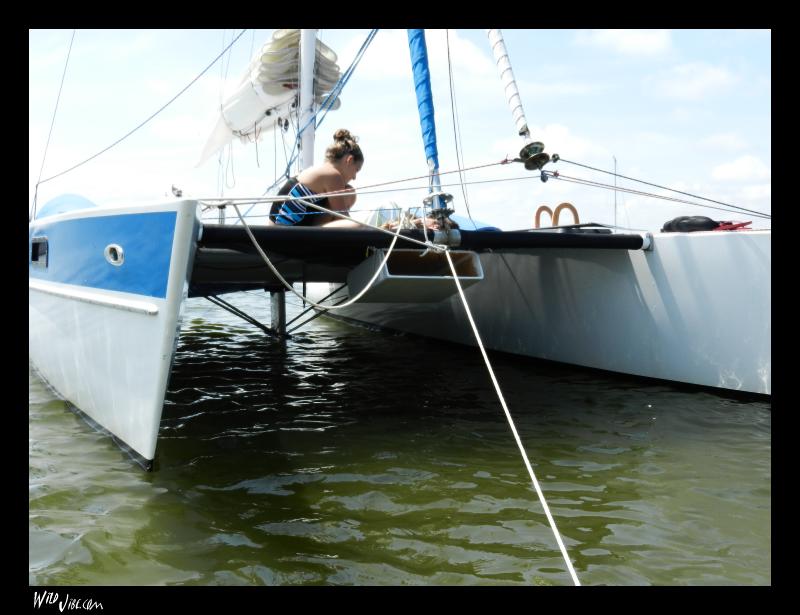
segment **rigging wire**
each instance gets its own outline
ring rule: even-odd
[[[220,187],[220,195],[224,193],[225,188],[232,189],[236,187],[235,171],[233,157],[233,150],[232,143],[228,143],[227,152],[225,155],[225,147],[222,151],[226,158],[225,166],[223,176],[224,186]],[[223,53],[227,53],[227,57],[225,62],[220,63],[221,74],[220,91],[220,101],[219,105],[221,114],[223,109],[223,99],[224,85],[227,81],[232,56],[231,47],[225,47],[225,30],[223,30]]]
[[[695,202],[642,191],[638,191],[631,188],[610,185],[599,182],[566,176],[556,171],[548,171],[544,170],[541,172],[550,177],[583,184],[587,186],[613,190],[643,196],[686,204],[702,208],[708,208],[733,213],[737,212]],[[420,189],[420,187],[395,188],[391,190],[368,190],[372,188],[379,187],[421,179],[428,179],[429,175],[424,175],[366,185],[359,189],[359,194],[375,194],[386,192],[413,190]],[[503,161],[483,164],[465,168],[439,172],[439,176],[504,165],[514,161],[506,157]],[[465,181],[464,185],[469,185],[509,181],[528,180],[540,177],[532,175],[525,175],[520,177]],[[771,219],[771,215],[742,208],[736,208],[760,217]],[[452,187],[461,185],[457,183],[442,184],[442,187]]]
[[[216,62],[220,60],[227,50],[231,48],[246,31],[246,29],[241,31],[225,50],[214,59],[211,63],[180,91],[171,99],[155,112],[137,126],[120,138],[111,144],[95,154],[84,160],[63,171],[38,182],[37,185],[47,182],[71,171],[85,164],[119,144],[148,123],[163,111],[185,92],[209,70]]]
[[[467,171],[474,170],[507,164],[509,161],[506,159],[502,161],[478,165],[461,169],[456,169],[449,171],[439,171],[437,172],[439,176]],[[359,189],[361,193],[363,189],[383,186],[411,181],[419,179],[425,179],[430,180],[430,174],[419,176],[415,176],[397,180],[393,180],[366,185]],[[447,186],[455,186],[459,184],[447,184]],[[526,178],[530,178],[532,176],[526,176]]]
[[[721,211],[730,211],[725,209],[673,197],[666,196],[602,183],[563,175],[557,172],[543,171],[549,177],[592,187],[612,190],[695,206],[701,208],[717,209]],[[429,176],[419,176],[405,179],[373,184],[359,189],[358,193],[362,195],[370,195],[405,191],[422,190],[429,191],[431,185],[420,186],[398,187],[381,190],[370,190],[371,187],[379,187],[419,179],[429,179]],[[290,200],[283,196],[261,196],[257,197],[241,197],[234,199],[241,204],[250,203],[255,204],[273,202],[277,200]],[[466,181],[464,185],[472,185],[525,180],[530,181],[537,176],[526,175],[517,177]],[[350,192],[350,188],[340,191],[334,191],[316,194],[319,197],[339,196],[345,192]],[[208,201],[223,200],[228,201],[232,199],[203,198],[198,200]],[[460,183],[445,184],[441,184],[442,188],[459,186]],[[761,214],[757,213],[753,215],[765,218],[772,218],[767,214]],[[480,165],[486,167],[503,163],[495,163],[487,165]],[[449,171],[448,173],[453,173],[458,171]]]
[[[348,68],[331,91],[326,97],[321,104],[320,109],[310,120],[315,120],[315,128],[319,126],[327,115],[328,111],[332,110],[333,105],[346,84],[349,80],[378,31],[378,29],[373,29],[370,32]],[[322,116],[316,122],[316,115],[322,111]]]
[[[447,57],[449,77],[449,86],[451,106],[451,112],[453,119],[454,138],[456,158],[463,197],[468,216],[474,227],[478,227],[471,215],[465,182],[461,169],[463,162],[462,142],[461,138],[455,94],[454,78],[450,52],[449,29],[445,29],[446,37]]]
[[[233,161],[233,145],[232,142],[228,144],[228,152],[224,175],[225,185],[226,188],[231,189],[236,187],[235,171]],[[232,183],[228,183],[230,179]]]
[[[56,116],[68,66],[72,47],[76,32],[74,28],[70,42],[60,85],[48,135],[37,182],[35,188],[34,197],[31,211],[29,213],[29,223],[34,217],[36,212],[38,193],[38,186],[42,183],[41,178],[46,159],[47,154]]]
[[[285,135],[288,128],[288,120],[284,120],[284,123],[280,123],[280,117],[279,119],[279,123],[281,127],[281,136],[284,158],[287,168],[290,165],[289,158],[287,151],[287,147]],[[276,174],[276,180],[271,188],[277,186],[279,180]],[[285,176],[281,176],[280,180],[281,179]]]
[[[225,164],[224,160],[225,152],[225,147],[219,149],[217,156],[217,191],[220,196],[223,196],[225,191],[223,182],[225,177]],[[219,69],[219,87],[218,91],[219,105],[221,111],[223,108],[223,104],[224,86],[227,72],[225,63],[220,62]],[[224,54],[226,47],[226,30],[223,28],[221,46]]]
[[[253,140],[251,141],[254,143],[255,155],[256,167],[260,169],[260,163],[259,156],[258,143],[262,130],[259,129],[258,124],[254,122]]]
[[[222,76],[223,78],[222,83],[224,84],[227,79],[229,71],[232,54],[230,51],[232,46],[225,47],[224,44],[225,34],[225,30],[223,30],[223,54],[227,52],[227,60],[224,64],[224,68],[221,63],[221,67],[224,71]],[[222,87],[220,93],[220,107],[222,107]]]
[[[758,217],[767,219],[771,219],[771,215],[734,206],[737,211],[690,201],[683,199],[636,190],[630,188],[615,186],[594,181],[564,175],[558,172],[544,171],[542,172],[551,177],[573,183],[599,188],[618,191],[636,195],[644,196],[705,208],[734,213],[744,211]]]
[[[767,216],[771,218],[771,215],[766,214],[727,203],[706,198],[701,196],[652,183],[625,176],[614,172],[608,171],[559,157],[558,161],[561,161],[583,167],[588,169],[622,178],[662,189],[667,190],[695,198],[726,206],[744,212],[762,216]],[[704,205],[699,206],[706,207]]]

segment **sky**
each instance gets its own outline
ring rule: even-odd
[[[524,144],[515,127],[485,30],[427,30],[441,177],[456,213],[505,230],[532,228],[537,208],[569,202],[577,209],[579,220],[654,231],[676,216],[703,215],[719,220],[752,221],[752,228],[770,228],[770,219],[569,182],[569,177],[615,186],[615,177],[574,163],[622,175],[759,212],[771,213],[771,32],[767,30],[559,30],[505,29],[503,35],[532,137],[562,159],[544,167],[561,175],[543,182],[539,172],[526,171],[520,163],[498,164],[517,155]],[[147,119],[198,76],[242,30],[29,30],[29,209],[33,204],[37,180],[50,178],[108,147]],[[271,38],[272,30],[247,30],[227,53],[177,99],[131,136],[79,168],[38,185],[37,207],[62,193],[77,193],[100,205],[124,205],[170,199],[173,184],[191,198],[261,196],[287,165],[283,139],[290,150],[294,133],[265,132],[257,143],[234,143],[198,167],[199,156],[218,118],[220,104],[246,72],[249,60]],[[316,132],[315,161],[321,161],[336,129],[345,127],[358,137],[366,162],[354,185],[360,192],[354,209],[419,206],[427,193],[427,171],[405,30],[379,30],[342,93],[340,109],[328,113]],[[370,30],[320,29],[316,36],[335,51],[342,72],[350,65]],[[720,205],[617,177],[616,186],[716,206]],[[410,180],[387,187],[370,186],[394,180]],[[467,170],[459,184],[458,159]],[[565,210],[559,223],[573,222]],[[455,103],[451,104],[450,71]]]

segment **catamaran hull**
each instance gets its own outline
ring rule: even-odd
[[[29,284],[29,358],[38,373],[64,398],[129,449],[146,467],[154,459],[158,430],[180,322],[181,307],[186,296],[200,224],[193,201],[177,201],[169,204],[122,209],[86,210],[37,219],[28,228],[31,245],[47,242],[46,258],[31,257]]]
[[[664,233],[653,236],[653,250],[562,249],[558,248],[497,251],[480,255],[485,279],[464,291],[486,348],[494,350],[626,374],[752,393],[771,394],[771,231],[740,232]],[[475,344],[460,298],[455,295],[438,303],[358,303],[335,314],[364,323],[469,345]],[[317,291],[328,292],[328,284]]]

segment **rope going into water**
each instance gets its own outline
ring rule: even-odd
[[[579,586],[581,585],[557,528],[553,517],[526,453],[495,375],[479,334],[450,255],[449,249],[445,253],[456,285],[468,319],[500,402],[537,494],[540,500],[562,555],[566,563],[574,585]]]
[[[462,288],[448,248],[431,243],[426,243],[400,236],[401,224],[394,233],[373,225],[358,221],[361,225],[393,235],[393,240],[381,264],[377,269],[367,285],[354,297],[345,302],[334,305],[326,305],[315,303],[294,289],[292,285],[285,280],[271,262],[258,243],[236,204],[231,202],[253,244],[264,261],[284,286],[305,302],[315,307],[326,310],[340,309],[350,306],[363,296],[372,286],[391,255],[398,238],[402,238],[424,246],[428,249],[443,250],[445,254],[472,330],[514,437],[556,540],[574,584],[577,586],[581,585],[573,567],[546,500],[527,456],[484,347]],[[302,199],[297,199],[300,203],[351,221],[347,216]]]

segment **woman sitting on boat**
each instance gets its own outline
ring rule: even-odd
[[[339,129],[334,135],[334,143],[327,148],[324,163],[304,170],[295,177],[289,178],[277,194],[303,199],[303,200],[349,216],[349,211],[356,201],[355,189],[350,185],[363,165],[364,157],[355,137],[347,129]],[[274,224],[292,226],[356,227],[362,227],[354,221],[346,220],[311,207],[297,200],[286,200],[273,203],[270,213],[270,219]],[[341,195],[321,197],[315,195],[341,192]]]

